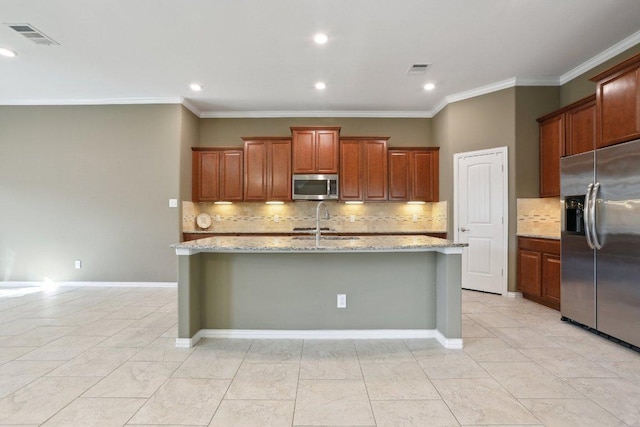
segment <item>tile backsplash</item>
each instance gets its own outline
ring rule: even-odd
[[[231,205],[216,205],[212,203],[196,203],[184,201],[182,205],[183,216],[182,221],[183,232],[203,231],[218,232],[290,232],[297,227],[315,227],[317,202],[302,201],[298,202],[289,202],[282,205],[268,205],[261,203],[235,203]],[[411,205],[404,203],[381,202],[358,205],[350,205],[339,202],[325,202],[330,214],[330,220],[321,219],[321,227],[327,227],[338,232],[447,232],[447,201],[418,205]],[[212,224],[206,230],[197,226],[196,217],[201,213],[206,213],[211,216]]]
[[[547,236],[555,238],[559,238],[561,229],[561,207],[559,198],[552,198],[517,199],[517,235],[540,236]]]

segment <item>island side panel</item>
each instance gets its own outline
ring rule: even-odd
[[[192,338],[202,327],[202,320],[203,316],[202,307],[202,271],[201,264],[202,254],[194,255],[182,255],[178,256],[178,338]]]
[[[338,330],[353,329],[436,329],[436,277],[434,252],[406,253],[320,253],[203,253],[204,306],[204,329]],[[336,297],[339,293],[347,295],[347,309],[336,308]]]
[[[437,271],[437,303],[438,307],[437,320],[437,329],[447,339],[462,339],[461,310],[461,254],[451,254],[437,253],[436,261]]]

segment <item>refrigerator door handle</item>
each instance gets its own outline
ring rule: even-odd
[[[588,186],[585,196],[585,201],[584,205],[585,213],[584,217],[585,227],[585,235],[587,243],[590,249],[596,249],[592,241],[591,236],[591,196],[594,185],[592,182]]]
[[[590,219],[589,221],[591,229],[591,236],[593,244],[597,250],[602,249],[602,245],[599,240],[597,233],[596,220],[596,209],[597,195],[600,187],[600,183],[598,181],[593,187],[591,198],[592,207],[590,209]]]

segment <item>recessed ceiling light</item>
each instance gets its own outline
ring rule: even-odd
[[[201,84],[195,83],[193,83],[189,85],[189,86],[192,91],[196,91],[197,92],[202,91],[203,87]]]
[[[17,54],[13,51],[6,48],[0,48],[0,55],[11,58],[17,56]]]
[[[326,88],[326,84],[323,82],[319,82],[315,83],[315,88],[318,90],[324,90]]]
[[[316,33],[313,38],[316,44],[323,44],[327,43],[328,39],[328,37],[326,34],[322,33]]]
[[[429,91],[433,90],[435,88],[435,84],[431,83],[428,83],[423,86],[424,90]]]

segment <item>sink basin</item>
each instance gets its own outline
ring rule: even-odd
[[[321,236],[321,240],[359,240],[360,238],[356,236]],[[316,240],[315,236],[296,236],[292,238],[295,240]]]

